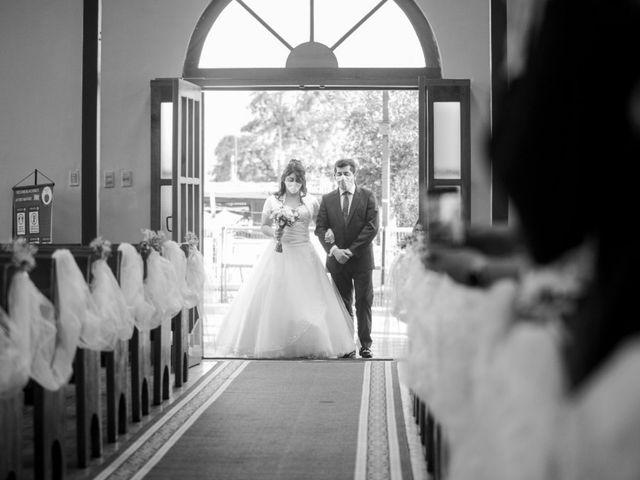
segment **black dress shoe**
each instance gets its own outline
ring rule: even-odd
[[[352,359],[356,357],[356,353],[355,350],[352,351],[342,356],[341,358],[350,359]]]
[[[365,347],[360,349],[360,356],[363,358],[372,358],[372,354],[370,349]]]

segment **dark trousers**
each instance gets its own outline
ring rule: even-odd
[[[372,305],[374,296],[373,291],[372,274],[372,270],[361,272],[351,272],[342,270],[332,274],[332,277],[350,315],[354,317],[352,307],[354,291],[355,291],[355,304],[358,329],[358,337],[363,348],[370,348],[372,343],[371,335],[372,321]]]

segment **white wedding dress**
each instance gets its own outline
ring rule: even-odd
[[[303,198],[304,203],[298,209],[300,219],[291,227],[285,227],[282,238],[283,252],[275,252],[275,241],[269,242],[264,252],[254,267],[248,280],[242,287],[225,317],[216,340],[216,356],[226,356],[260,358],[330,358],[340,357],[356,349],[353,321],[348,313],[333,282],[326,272],[323,259],[311,242],[309,227],[317,214],[318,201],[309,195]],[[282,203],[274,196],[270,196],[264,204],[263,217],[268,216]]]

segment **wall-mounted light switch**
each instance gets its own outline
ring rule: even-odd
[[[131,187],[133,184],[133,178],[132,171],[130,170],[121,170],[121,187]]]
[[[68,183],[70,187],[76,187],[80,185],[80,170],[78,169],[74,169],[69,172],[69,183]]]
[[[103,184],[104,188],[114,188],[115,186],[115,172],[113,171],[105,171],[104,174],[104,182]]]

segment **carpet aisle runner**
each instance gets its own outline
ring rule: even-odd
[[[229,361],[219,368],[187,404],[165,421],[159,431],[107,478],[180,479],[224,479],[229,480],[252,479],[306,480],[323,479],[413,479],[395,362],[333,361]]]

